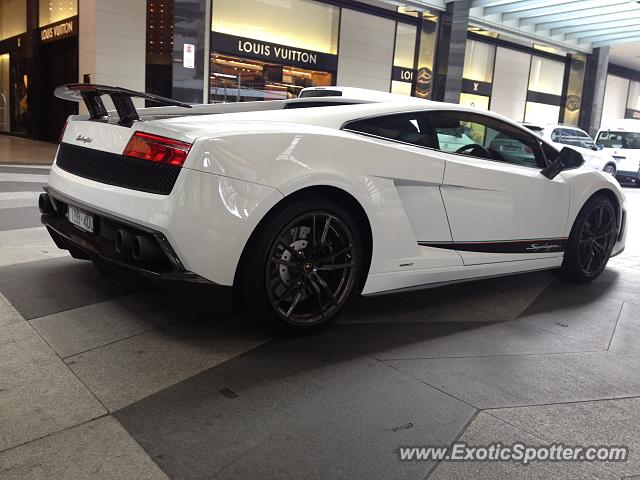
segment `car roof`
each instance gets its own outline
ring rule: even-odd
[[[618,119],[605,122],[603,122],[600,127],[600,131],[614,130],[627,131],[631,132],[640,133],[640,120],[632,119]]]
[[[347,122],[370,117],[385,115],[434,110],[453,111],[461,111],[485,115],[522,128],[522,126],[502,115],[488,111],[482,111],[476,108],[448,103],[417,99],[411,100],[409,96],[400,100],[332,106],[270,110],[250,111],[210,115],[203,115],[156,121],[167,126],[172,126],[186,128],[200,124],[241,122],[280,123],[303,124],[331,128],[340,128]]]

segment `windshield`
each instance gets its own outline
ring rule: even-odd
[[[632,132],[608,131],[603,131],[599,133],[596,142],[597,144],[601,144],[606,148],[631,149],[640,149],[640,133]]]

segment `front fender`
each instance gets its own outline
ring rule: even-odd
[[[567,181],[570,187],[570,205],[567,225],[566,230],[566,235],[568,238],[576,218],[582,208],[591,197],[600,191],[605,190],[615,195],[622,212],[626,210],[626,201],[624,193],[617,182],[612,176],[601,171],[596,171],[583,168],[566,171],[561,174]]]

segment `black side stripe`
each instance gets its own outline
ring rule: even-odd
[[[567,242],[567,238],[558,238],[556,239],[524,240],[489,242],[437,242],[419,241],[418,245],[423,246],[473,252],[490,253],[545,253],[564,252]]]

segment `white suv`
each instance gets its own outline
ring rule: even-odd
[[[574,126],[561,124],[553,124],[543,125],[528,123],[523,123],[524,126],[537,134],[556,147],[560,150],[564,147],[568,146],[578,151],[582,154],[585,161],[585,165],[595,169],[600,170],[615,176],[617,171],[617,166],[616,159],[609,153],[604,151],[596,145],[592,138],[584,131]]]

